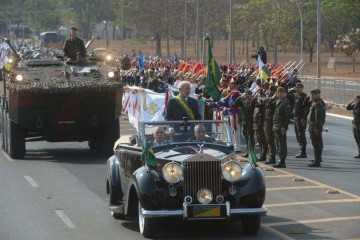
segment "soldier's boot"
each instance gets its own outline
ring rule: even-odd
[[[296,158],[307,158],[306,151],[306,149],[305,148],[301,148],[301,150],[299,154],[295,155]]]
[[[273,155],[267,160],[266,160],[265,164],[276,164],[275,155]]]
[[[359,151],[358,155],[355,155],[354,158],[358,158],[356,159],[360,158],[360,148],[359,146]]]
[[[272,165],[272,167],[277,168],[286,168],[285,159],[286,158],[281,158],[277,163]]]
[[[312,160],[314,161],[312,161],[307,165],[310,167],[321,167],[321,165],[320,161]]]
[[[322,162],[322,159],[321,154],[317,153],[315,153],[315,160],[310,160],[310,162],[318,162],[318,163]]]
[[[321,165],[322,159],[320,154],[316,153],[315,154],[315,160],[313,160],[307,165],[310,167],[321,167]]]
[[[267,161],[266,160],[266,155],[264,155],[260,156],[260,158],[258,160],[258,161],[263,162]]]

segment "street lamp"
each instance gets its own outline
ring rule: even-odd
[[[299,4],[297,0],[291,0],[295,2],[297,7],[299,11],[300,19],[300,39],[301,45],[300,43],[301,47],[300,45],[301,51],[300,50],[301,57],[301,61],[303,61],[303,18],[301,9]],[[302,68],[301,70],[301,76],[302,74]]]
[[[183,58],[186,59],[186,39],[187,23],[187,0],[185,0],[185,5],[184,20],[184,48],[183,46],[184,50],[184,54]]]
[[[229,57],[229,64],[232,64],[234,58],[233,57],[233,37],[232,20],[232,6],[233,8],[232,0],[230,0],[230,6],[229,23],[229,41],[230,39],[229,44],[230,44],[229,47],[229,52],[230,50]]]
[[[321,1],[319,0],[317,0],[317,78],[319,78],[320,80],[321,75],[321,23],[320,19],[321,15],[320,16],[321,10]],[[319,79],[318,82],[318,88],[320,88],[320,81]]]
[[[121,7],[122,14],[121,12],[122,18],[121,30],[122,34],[122,42],[121,40],[122,44],[122,50],[121,52],[123,56],[124,52],[124,0],[122,0],[122,9]]]
[[[198,43],[199,27],[199,0],[197,0],[196,11],[196,42],[195,40],[196,44],[196,61],[198,61],[199,55]]]

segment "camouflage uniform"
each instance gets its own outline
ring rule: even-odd
[[[243,99],[239,97],[239,98],[236,99],[232,105],[234,107],[241,107],[242,109],[243,115],[242,120],[243,130],[243,134],[245,138],[246,146],[248,146],[248,142],[249,140],[253,149],[254,147],[254,132],[253,125],[254,121],[253,117],[256,104],[257,100],[253,98],[253,99],[249,101]],[[246,152],[243,156],[247,156]]]
[[[255,115],[256,133],[256,137],[259,144],[260,150],[260,157],[259,161],[265,161],[266,159],[266,155],[268,150],[268,146],[267,146],[265,134],[264,129],[265,111],[265,107],[262,101],[259,101],[257,105],[256,103],[257,112]]]
[[[305,107],[304,103],[307,96],[306,94],[302,92],[301,94],[295,93],[292,97],[294,101],[294,127],[296,138],[299,144],[301,151],[298,155],[295,156],[298,158],[307,157],[306,154],[306,145],[307,147],[306,135],[305,135],[307,124],[306,125]]]
[[[275,145],[275,137],[273,129],[273,118],[276,106],[276,103],[277,99],[275,98],[269,98],[264,100],[265,114],[264,123],[264,127],[265,137],[269,152],[269,161],[265,162],[267,163],[275,163],[276,148]]]
[[[357,102],[348,104],[346,108],[347,110],[351,110],[353,111],[353,115],[352,128],[355,140],[358,147],[358,155],[353,156],[356,158],[360,158],[360,95],[358,96],[357,97]]]
[[[281,128],[288,129],[288,125],[290,122],[291,111],[291,107],[289,102],[288,99],[284,98],[284,99],[280,100],[282,99],[277,100],[276,105],[275,112],[273,118],[273,129],[275,136],[276,145],[278,149],[278,152],[280,160],[283,164],[285,164],[285,160],[287,156],[287,151],[286,132],[283,136],[281,133]]]
[[[67,39],[64,44],[63,50],[64,54],[64,58],[70,58],[72,62],[77,60],[77,54],[78,54],[84,58],[85,58],[86,54],[86,51],[83,40],[79,38],[74,38],[76,39]]]
[[[314,162],[319,164],[322,160],[322,156],[323,144],[322,136],[323,126],[325,122],[326,114],[324,102],[323,100],[319,98],[315,101],[313,101],[310,107],[309,112],[309,119],[308,117],[309,129],[310,139],[311,139],[314,150],[315,159]],[[314,131],[315,129],[319,130],[317,136]]]

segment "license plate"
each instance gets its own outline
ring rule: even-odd
[[[220,217],[221,215],[221,210],[220,206],[194,206],[193,209],[193,217],[196,218],[213,217]]]

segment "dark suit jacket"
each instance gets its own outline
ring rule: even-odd
[[[151,142],[150,140],[150,146],[154,146],[158,146],[165,145],[171,143],[170,141],[166,140],[165,140],[160,144],[162,145],[156,145],[158,144],[155,145],[155,143],[153,139]]]
[[[215,139],[210,137],[205,137],[205,139],[199,142],[206,142],[211,143],[215,141]],[[200,140],[197,140],[195,136],[194,136],[190,138],[189,137],[188,142],[196,142]]]
[[[183,108],[177,103],[175,99],[170,99],[167,106],[165,114],[165,119],[169,121],[176,120],[183,120],[183,117],[189,117]],[[190,97],[188,99],[188,104],[190,108],[193,112],[194,114],[195,120],[201,120],[201,116],[199,112],[197,100],[194,99]],[[189,120],[191,120],[190,117]]]

